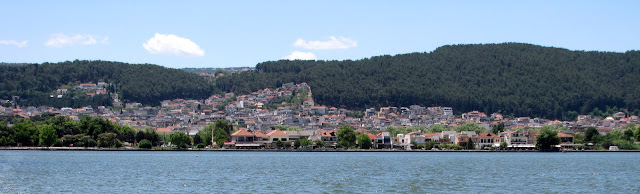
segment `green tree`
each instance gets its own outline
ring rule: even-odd
[[[431,141],[427,143],[425,147],[426,150],[430,150],[435,147],[436,142],[432,141]]]
[[[279,138],[276,143],[276,147],[279,148],[284,148],[285,144],[286,143],[282,142]]]
[[[473,138],[469,138],[469,140],[466,145],[465,148],[466,149],[470,149],[468,150],[475,149],[475,145],[472,139]]]
[[[346,149],[350,148],[355,146],[356,139],[355,130],[351,127],[347,125],[341,126],[337,133],[338,139],[338,146],[342,147]]]
[[[218,147],[223,147],[225,141],[226,143],[229,139],[231,130],[230,126],[227,121],[220,119],[214,123],[214,139]]]
[[[153,146],[157,146],[160,140],[159,134],[158,134],[156,130],[155,130],[151,127],[146,127],[144,131],[144,139],[145,139],[149,140],[152,144]]]
[[[600,134],[596,128],[594,127],[588,127],[585,133],[585,141],[588,142],[593,142],[593,141],[596,137],[600,135]]]
[[[307,147],[311,145],[312,145],[313,141],[312,143],[312,140],[308,139],[300,139],[300,146],[303,147]]]
[[[636,127],[634,131],[634,136],[635,140],[633,141],[640,141],[640,125],[636,126]]]
[[[403,134],[405,133],[405,129],[404,127],[390,126],[386,128],[385,131],[390,133],[390,136],[395,137],[398,135],[396,134]]]
[[[367,134],[360,134],[357,138],[357,143],[359,148],[362,149],[370,149],[372,147],[372,143],[371,140]]]
[[[144,138],[145,140],[145,135],[144,131],[140,130],[136,133],[135,137],[136,141],[136,142],[140,143]],[[149,141],[148,139],[147,141]]]
[[[428,132],[434,133],[443,132],[441,131],[446,131],[448,130],[446,126],[439,124],[435,124],[437,125],[432,125],[428,130]]]
[[[43,125],[40,130],[39,137],[39,141],[40,145],[48,147],[54,145],[52,144],[56,143],[57,137],[56,130],[50,125]]]
[[[199,135],[195,135],[191,138],[193,139],[193,144],[196,145],[202,144],[202,141]]]
[[[497,123],[499,124],[494,125],[492,129],[492,133],[497,134],[501,133],[499,132],[504,132],[505,130],[505,124],[502,122]]]
[[[103,133],[98,135],[98,139],[97,144],[98,147],[119,147],[121,146],[121,142],[115,137],[118,136],[114,133]]]
[[[39,136],[38,134],[39,132],[35,123],[29,120],[24,120],[14,124],[11,128],[11,130],[14,131],[14,142],[19,146],[34,146],[39,140]]]
[[[187,148],[191,142],[191,140],[189,136],[183,132],[174,132],[176,133],[172,133],[170,136],[171,143],[175,145],[179,148],[184,149],[182,148]]]
[[[315,143],[315,147],[319,148],[323,148],[327,146],[326,142],[325,142],[321,140],[316,140]]]
[[[64,116],[58,116],[49,119],[44,123],[49,124],[56,130],[56,132],[58,137],[61,137],[65,135],[72,135],[79,134],[80,132],[77,127],[75,123],[71,118]]]
[[[548,127],[547,128],[546,126],[542,128],[540,132],[537,136],[536,145],[535,143],[536,148],[545,151],[551,150],[554,146],[559,144],[561,139],[557,136],[557,132],[552,130]]]
[[[211,145],[212,143],[212,134],[214,130],[214,123],[209,123],[201,130],[197,132],[196,136],[199,136],[201,141],[205,146],[207,145]]]
[[[152,148],[152,144],[149,140],[143,139],[142,139],[139,144],[139,148],[148,149]]]
[[[0,146],[7,146],[14,145],[15,143],[13,136],[15,132],[9,127],[8,126],[6,121],[1,121],[0,124]]]
[[[454,127],[454,130],[459,132],[462,131],[473,131],[477,133],[480,133],[485,131],[487,130],[483,127],[482,127],[476,123],[472,122],[468,122],[464,124]]]
[[[298,139],[294,141],[294,148],[296,148],[296,149],[302,146],[301,145],[300,139]]]

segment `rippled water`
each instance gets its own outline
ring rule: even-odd
[[[0,150],[0,193],[32,193],[55,192],[92,193],[118,192],[129,193],[139,192],[146,193],[154,192],[165,193],[187,192],[206,193],[214,192],[253,193],[275,192],[284,193],[301,192],[318,193],[353,192],[357,193],[390,192],[413,193],[438,192],[445,193],[458,192],[527,193],[554,192],[621,193],[640,192],[640,153],[445,153],[441,152],[419,153],[332,153],[264,152],[154,152],[132,151],[16,151]]]

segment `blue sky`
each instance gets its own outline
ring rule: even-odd
[[[360,59],[380,55],[391,55],[414,52],[429,52],[440,46],[453,44],[520,42],[578,50],[589,50],[623,52],[629,50],[640,50],[640,1],[58,1],[57,1],[1,1],[0,6],[0,62],[55,62],[78,59],[119,61],[133,63],[150,63],[174,68],[191,67],[223,67],[254,66],[260,62],[284,59],[306,59],[329,60]]]

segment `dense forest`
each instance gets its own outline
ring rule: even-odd
[[[213,84],[197,75],[180,70],[167,68],[155,65],[146,64],[136,65],[118,62],[100,61],[84,61],[76,60],[57,63],[29,64],[14,65],[4,64],[0,66],[0,99],[10,99],[14,96],[20,96],[19,105],[49,105],[57,107],[69,106],[76,107],[91,105],[110,105],[111,101],[109,95],[97,95],[92,98],[80,97],[58,99],[49,97],[52,92],[64,85],[73,85],[81,83],[91,83],[106,82],[113,85],[108,86],[109,92],[117,92],[120,98],[127,102],[138,102],[148,105],[158,105],[162,100],[180,98],[203,99],[213,94],[216,88]]]
[[[63,146],[86,147],[121,147],[123,142],[127,142],[132,143],[147,140],[152,146],[156,146],[159,142],[163,141],[159,133],[149,127],[142,130],[137,130],[128,126],[122,126],[103,118],[82,117],[78,122],[68,117],[62,116],[56,116],[52,113],[47,113],[27,119],[18,117],[6,119],[0,119],[0,146],[54,146],[58,147]],[[7,120],[14,124],[9,126]]]
[[[361,60],[331,61],[292,61],[284,60],[260,63],[256,67],[256,71],[239,73],[220,78],[216,81],[216,85],[224,91],[244,94],[263,88],[273,88],[288,82],[306,82],[311,86],[314,99],[317,103],[331,106],[358,109],[386,106],[408,106],[416,104],[426,106],[452,106],[457,113],[475,110],[490,112],[500,112],[507,115],[526,116],[563,119],[569,115],[588,114],[596,108],[605,110],[609,107],[617,107],[637,114],[640,108],[640,51],[629,51],[624,53],[572,51],[565,49],[517,43],[498,44],[454,45],[444,46],[428,53],[414,53],[391,56],[379,56]]]

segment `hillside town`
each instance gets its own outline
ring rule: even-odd
[[[193,136],[208,124],[220,119],[228,121],[235,127],[230,140],[224,146],[228,148],[274,148],[277,141],[292,142],[301,139],[326,142],[329,147],[336,145],[338,128],[345,125],[350,126],[360,133],[367,134],[372,142],[372,147],[376,149],[413,149],[422,148],[431,142],[432,146],[443,145],[455,145],[477,149],[507,148],[512,149],[534,149],[537,133],[534,129],[549,125],[561,126],[569,130],[557,133],[561,139],[560,148],[574,149],[585,145],[574,143],[573,135],[582,133],[587,127],[595,127],[600,134],[606,134],[616,128],[621,129],[630,124],[640,124],[638,116],[618,112],[609,117],[601,119],[588,115],[579,115],[576,121],[564,121],[525,117],[508,118],[498,113],[488,113],[473,111],[455,115],[452,107],[425,107],[421,106],[368,108],[364,111],[354,111],[341,108],[329,107],[314,103],[310,87],[305,83],[286,83],[278,88],[268,88],[244,95],[236,95],[232,93],[216,94],[202,100],[188,100],[184,99],[164,100],[159,107],[146,106],[136,102],[122,103],[114,93],[114,107],[55,108],[46,106],[32,107],[23,107],[15,104],[14,99],[0,101],[0,116],[17,116],[28,118],[46,113],[67,116],[76,121],[85,116],[103,118],[116,123],[142,129],[150,127],[159,132],[171,133],[181,131]],[[74,89],[84,91],[88,96],[100,93],[106,93],[107,82],[78,84]],[[395,127],[418,129],[427,129],[435,126],[444,126],[445,130],[429,133],[425,130],[417,130],[402,134],[389,133],[388,128]],[[472,131],[458,131],[452,129],[468,123],[474,123],[490,132]],[[67,89],[59,89],[50,97],[61,98],[67,93]],[[504,125],[504,130],[492,133],[492,128],[500,123]]]

